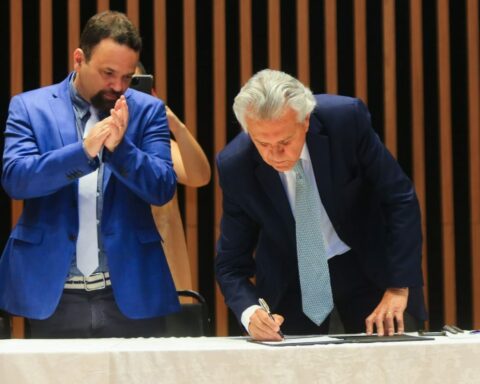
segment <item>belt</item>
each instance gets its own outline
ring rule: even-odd
[[[99,290],[111,286],[111,282],[109,272],[101,273],[95,273],[87,277],[83,276],[74,276],[67,280],[64,285],[64,289],[81,289],[87,291]]]

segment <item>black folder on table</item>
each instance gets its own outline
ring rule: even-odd
[[[331,337],[338,338],[346,342],[353,343],[364,343],[387,342],[415,341],[430,340],[435,340],[431,337],[420,336],[416,336],[405,334],[396,334],[392,336],[367,335],[361,334],[363,335],[331,335]]]

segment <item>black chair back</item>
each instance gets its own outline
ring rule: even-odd
[[[0,312],[0,339],[7,339],[11,337],[10,332],[10,320],[9,316],[5,313],[1,311]]]
[[[181,311],[170,315],[166,316],[166,337],[189,337],[210,336],[210,321],[207,303],[203,296],[198,292],[190,290],[177,291],[179,297],[189,297],[195,299],[195,303],[181,303]]]

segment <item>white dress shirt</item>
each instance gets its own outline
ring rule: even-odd
[[[327,252],[327,260],[337,255],[340,255],[350,250],[350,247],[343,242],[338,236],[322,203],[319,195],[312,164],[308,149],[305,143],[300,156],[305,174],[309,181],[314,187],[317,192],[316,196],[319,197],[322,220],[322,232]],[[296,194],[295,187],[296,183],[295,176],[293,169],[285,172],[279,172],[279,175],[288,198],[292,212],[294,215]],[[248,332],[248,326],[250,322],[250,318],[253,314],[261,306],[257,305],[252,305],[242,312],[241,320],[242,324]]]

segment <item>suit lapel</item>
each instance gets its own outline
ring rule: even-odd
[[[328,137],[321,134],[321,123],[313,117],[310,123],[309,131],[307,134],[307,144],[310,156],[317,185],[323,206],[324,206],[332,223],[335,225],[337,216],[336,211],[335,201],[333,193],[333,184],[331,162],[330,147]]]
[[[109,166],[104,166],[103,169],[103,192],[105,195],[106,188],[111,176],[112,171],[111,170]]]
[[[257,151],[255,150],[254,158],[258,161],[258,166],[255,171],[256,176],[265,193],[271,200],[273,205],[283,220],[293,241],[295,241],[295,224],[294,219],[286,193],[277,171],[263,161]]]
[[[61,83],[57,86],[57,91],[53,93],[53,97],[49,100],[52,111],[55,118],[57,128],[60,135],[63,146],[74,143],[78,141],[78,137],[74,112],[71,99],[69,93],[69,85],[71,74]],[[70,122],[70,124],[66,124],[66,122]]]

